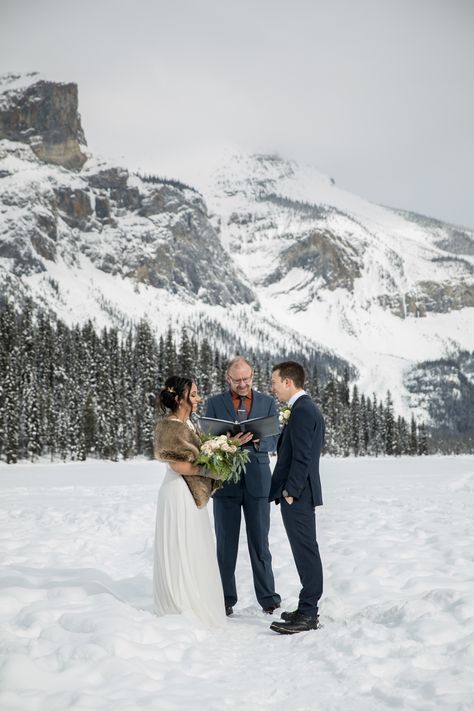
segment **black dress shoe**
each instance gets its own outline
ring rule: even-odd
[[[270,629],[281,634],[293,634],[306,631],[319,629],[319,616],[311,617],[298,612],[297,613],[292,620],[284,622],[276,621],[271,624]]]
[[[267,614],[273,614],[273,613],[276,609],[280,608],[280,603],[272,603],[272,604],[266,607],[262,608],[263,612]]]
[[[229,616],[233,614],[233,607],[231,606],[226,606],[225,608],[226,616]]]
[[[292,621],[297,614],[298,616],[298,610],[294,610],[296,611],[288,612],[286,611],[282,612],[280,616],[282,620],[287,621]]]

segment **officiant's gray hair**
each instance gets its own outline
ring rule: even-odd
[[[235,365],[239,363],[243,363],[248,365],[251,369],[253,373],[254,369],[253,365],[247,360],[247,359],[242,356],[236,356],[228,362],[226,370],[226,374],[228,374],[231,368]]]

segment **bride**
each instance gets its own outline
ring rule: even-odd
[[[159,402],[162,413],[168,413],[158,421],[155,434],[155,457],[167,462],[166,474],[158,495],[154,555],[154,601],[157,614],[162,615],[190,612],[211,628],[222,626],[226,620],[224,600],[213,537],[208,512],[205,505],[211,494],[220,484],[203,475],[203,468],[193,464],[199,452],[200,440],[189,418],[196,409],[200,399],[196,386],[189,378],[170,376],[159,396]]]

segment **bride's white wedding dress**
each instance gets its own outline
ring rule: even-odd
[[[154,561],[154,598],[156,613],[161,615],[191,612],[209,627],[222,626],[225,622],[225,605],[217,561],[214,537],[212,531],[207,506],[198,510],[191,493],[184,479],[167,465],[166,474],[158,496],[155,536]]]

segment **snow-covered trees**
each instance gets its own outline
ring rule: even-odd
[[[139,455],[152,456],[154,423],[156,418],[156,396],[169,374],[179,372],[195,378],[203,398],[226,387],[225,370],[228,354],[213,348],[205,338],[199,342],[186,328],[175,334],[170,326],[158,342],[148,322],[142,321],[125,333],[119,333],[116,328],[105,328],[98,334],[91,322],[70,328],[62,322],[43,313],[35,313],[29,303],[20,315],[8,303],[0,309],[0,458],[11,463],[27,458],[33,460],[42,454],[55,458],[83,460],[92,456],[114,460]],[[316,363],[306,363],[308,375],[307,389],[322,409],[326,422],[326,452],[336,456],[428,453],[427,431],[412,419],[411,426],[401,417],[395,418],[390,392],[384,402],[360,394],[356,386],[350,387],[349,373],[330,372],[326,382],[321,382]],[[268,389],[271,373],[272,355],[250,356],[255,365],[255,386],[264,391]]]

